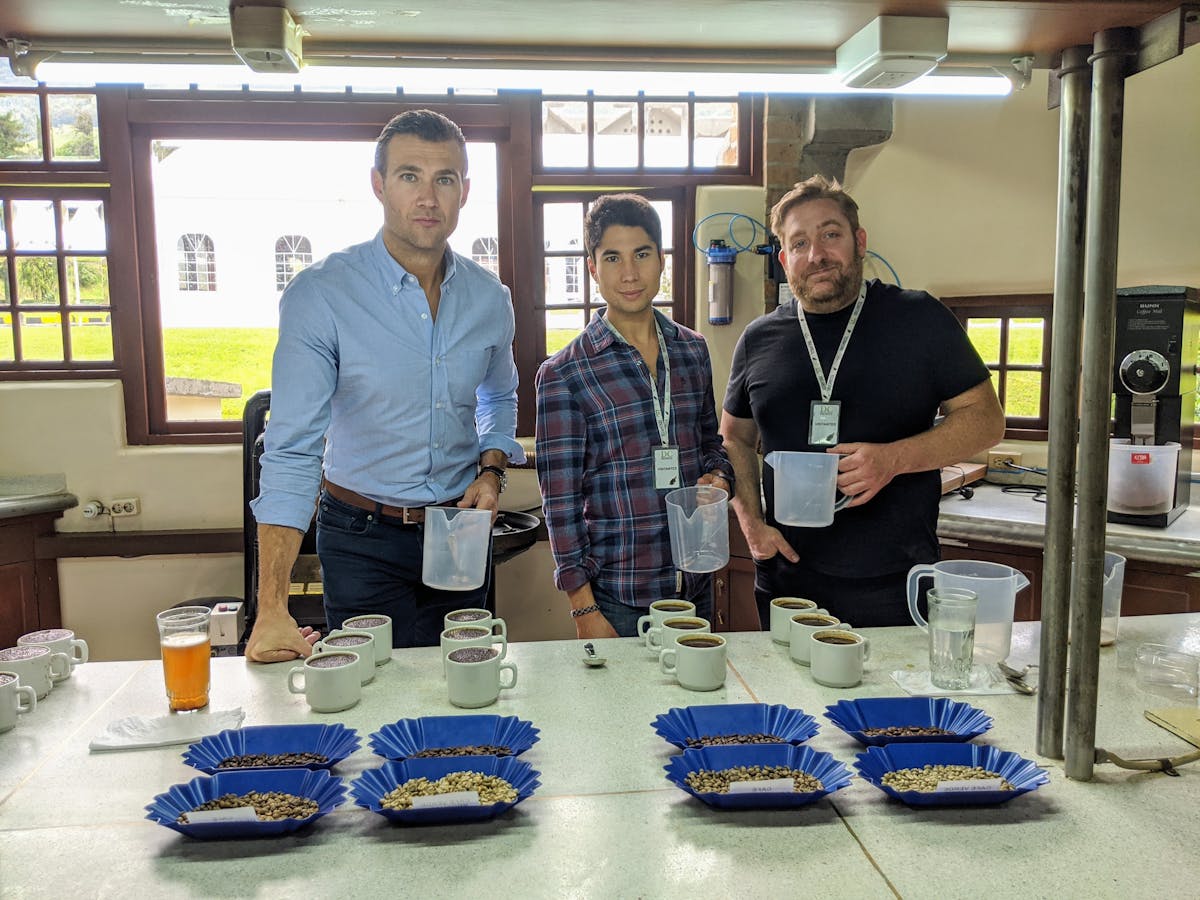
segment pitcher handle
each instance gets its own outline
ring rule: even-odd
[[[919,581],[922,576],[934,576],[935,572],[933,565],[917,565],[910,569],[907,582],[907,598],[910,615],[916,625],[923,631],[928,632],[928,622],[920,613],[918,609]]]
[[[833,508],[835,513],[846,507],[857,495],[842,495],[842,497],[835,502]]]

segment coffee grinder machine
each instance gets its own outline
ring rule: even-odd
[[[1200,338],[1200,296],[1195,288],[1168,286],[1147,286],[1118,290],[1116,301],[1113,388],[1115,396],[1115,423],[1109,458],[1108,522],[1167,527],[1189,506],[1193,433],[1195,420],[1197,355]]]

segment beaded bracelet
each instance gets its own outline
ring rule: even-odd
[[[569,612],[574,619],[591,613],[600,611],[600,608],[598,604],[593,603],[592,605],[577,609],[573,609]]]

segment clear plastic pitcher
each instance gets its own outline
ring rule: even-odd
[[[774,514],[776,521],[784,525],[807,527],[822,527],[832,524],[836,512],[844,507],[852,498],[845,496],[837,498],[836,482],[840,457],[835,454],[791,451],[772,451],[766,455],[765,462],[773,469],[774,493]]]
[[[492,515],[490,510],[429,507],[425,511],[422,581],[434,589],[464,591],[479,588],[485,583],[492,526]]]
[[[1100,639],[1100,646],[1111,646],[1116,640],[1120,614],[1126,558],[1114,552],[1104,552],[1104,569]]]
[[[672,555],[676,567],[682,571],[700,573],[717,571],[727,565],[729,558],[728,523],[728,494],[724,490],[706,485],[676,489],[665,496]]]
[[[919,582],[922,577],[932,577],[936,588],[966,590],[976,593],[978,600],[976,619],[974,657],[977,663],[992,663],[1006,659],[1010,650],[1016,593],[1029,585],[1028,579],[1020,572],[1007,565],[983,561],[963,560],[946,560],[930,565],[917,565],[908,574],[907,595],[909,610],[914,622],[926,630],[928,626],[917,605],[920,595]]]

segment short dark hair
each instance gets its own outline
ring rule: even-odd
[[[607,228],[614,225],[643,228],[651,238],[657,250],[662,251],[662,229],[660,217],[650,202],[640,195],[629,193],[603,195],[595,200],[585,215],[584,224],[584,241],[587,255],[594,261],[596,250]]]
[[[466,139],[459,126],[447,117],[435,111],[427,109],[408,110],[393,117],[384,127],[377,139],[375,153],[375,167],[381,175],[386,175],[387,155],[387,147],[392,137],[399,135],[411,135],[425,141],[436,143],[454,141],[464,150],[464,175],[466,166],[465,157]]]
[[[832,180],[818,174],[798,183],[771,208],[770,221],[771,231],[782,240],[782,228],[787,215],[797,206],[807,202],[824,199],[831,200],[836,203],[847,220],[853,232],[857,232],[860,227],[857,204],[844,190],[836,179]]]

